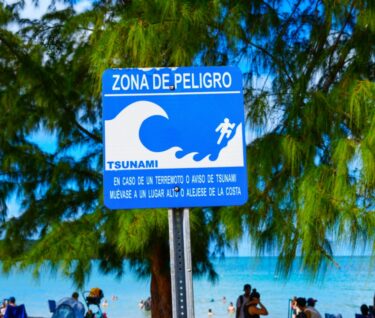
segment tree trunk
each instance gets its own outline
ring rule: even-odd
[[[172,309],[171,280],[169,263],[170,259],[168,246],[164,246],[163,244],[155,244],[153,251],[150,257],[151,261],[151,299],[152,297],[151,312],[152,318],[172,318]]]

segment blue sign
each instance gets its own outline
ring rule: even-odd
[[[242,88],[242,76],[240,70],[234,67],[184,67],[179,68],[129,69],[109,69],[104,72],[102,95],[103,99],[104,179],[104,203],[109,209],[198,207],[241,205],[247,201],[247,179],[245,154],[244,111]]]

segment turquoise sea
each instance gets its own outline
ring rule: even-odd
[[[318,299],[316,307],[321,313],[341,313],[344,318],[354,317],[361,304],[372,304],[375,291],[375,266],[370,267],[370,257],[336,257],[341,269],[331,267],[325,274],[324,278],[313,282],[309,276],[296,270],[292,274],[288,280],[280,278],[275,275],[276,258],[270,257],[257,258],[253,257],[231,257],[220,260],[213,260],[220,280],[214,285],[204,278],[194,279],[195,317],[200,318],[207,317],[208,308],[212,308],[215,317],[235,317],[225,312],[230,301],[234,302],[242,290],[244,284],[249,283],[260,291],[262,301],[270,312],[269,318],[288,317],[288,311],[289,299],[294,296],[311,297]],[[0,274],[0,298],[15,296],[19,304],[24,303],[30,317],[51,317],[48,308],[47,299],[53,299],[58,300],[63,297],[68,296],[75,290],[71,282],[59,275],[44,274],[39,280],[35,281],[30,273],[13,273],[6,276]],[[149,280],[139,280],[129,271],[124,277],[119,280],[112,276],[105,276],[94,270],[85,289],[93,287],[99,287],[103,289],[108,305],[103,311],[107,312],[108,318],[146,318],[150,315],[138,308],[139,300],[149,297]],[[112,296],[117,296],[117,300],[112,300]],[[221,300],[225,295],[226,303]]]

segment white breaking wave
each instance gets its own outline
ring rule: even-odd
[[[147,101],[139,101],[129,105],[120,112],[114,119],[105,121],[105,161],[137,161],[158,160],[158,169],[191,168],[233,167],[244,167],[243,139],[242,124],[238,125],[235,132],[235,136],[229,141],[226,147],[221,150],[217,159],[213,161],[209,160],[209,155],[199,161],[192,159],[197,152],[190,153],[182,158],[176,158],[176,152],[183,150],[179,147],[173,147],[165,151],[159,152],[154,152],[144,147],[140,139],[139,134],[140,129],[144,121],[153,116],[160,116],[168,118],[168,114],[157,104]]]

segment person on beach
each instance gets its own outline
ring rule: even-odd
[[[94,314],[92,310],[90,309],[89,308],[85,315],[85,318],[94,318]]]
[[[311,311],[306,311],[306,306],[307,302],[305,298],[299,297],[298,297],[296,301],[298,311],[299,311],[296,317],[297,318],[312,318],[311,315]]]
[[[74,292],[72,295],[72,297],[75,301],[73,308],[76,313],[76,318],[84,317],[85,313],[85,308],[83,304],[83,303],[78,300],[79,296],[78,292]]]
[[[233,304],[233,302],[230,302],[230,303],[227,310],[229,314],[230,313],[235,313],[236,310]]]
[[[4,314],[4,318],[28,318],[25,307],[23,304],[19,305],[16,305],[16,301],[15,297],[9,297],[7,306]]]
[[[291,301],[291,308],[292,318],[296,318],[297,312],[297,301],[296,303],[297,298],[298,297],[294,296]]]
[[[143,299],[141,300],[140,301],[138,305],[139,308],[142,309],[144,308],[144,300]]]
[[[8,300],[6,299],[4,299],[0,307],[0,318],[2,318],[5,314],[6,309],[8,302]]]
[[[108,299],[104,299],[103,303],[102,304],[103,308],[107,308],[109,304],[107,300]]]
[[[150,311],[151,309],[152,304],[152,300],[151,297],[149,297],[145,300],[147,301],[144,301],[144,308],[146,311]]]
[[[212,309],[208,309],[208,317],[212,317],[213,315]]]
[[[244,313],[244,307],[246,303],[250,300],[251,286],[250,284],[245,284],[243,288],[244,292],[244,294],[239,296],[236,303],[236,318],[245,318]]]
[[[16,301],[15,297],[11,296],[13,297],[9,297],[8,301],[8,305],[11,306],[15,307],[16,305]]]
[[[306,311],[310,311],[311,315],[312,318],[322,318],[321,314],[319,312],[315,307],[317,300],[312,298],[308,298],[307,303]]]
[[[246,305],[248,314],[246,318],[258,318],[262,315],[264,316],[268,315],[268,311],[264,305],[260,302],[260,295],[254,287],[253,291],[250,296],[250,300],[248,304]]]

